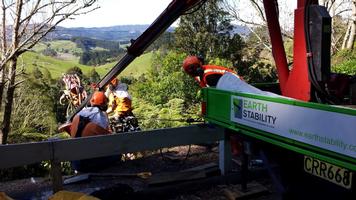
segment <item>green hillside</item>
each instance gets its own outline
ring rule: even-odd
[[[26,52],[22,57],[25,68],[27,72],[31,72],[36,65],[40,69],[47,68],[51,73],[53,78],[57,78],[61,76],[61,74],[66,72],[70,68],[76,66],[82,69],[83,73],[88,73],[94,66],[88,66],[79,64],[77,60],[63,60],[41,55],[41,54],[34,52]],[[151,61],[152,53],[146,53],[136,59],[123,71],[121,75],[126,76],[131,75],[137,77],[146,72],[151,65]],[[116,63],[115,62],[100,66],[95,68],[102,78]]]
[[[144,54],[134,60],[120,75],[123,76],[132,76],[137,77],[144,73],[146,73],[152,64],[152,60],[151,62],[152,56],[152,52],[151,52]],[[97,72],[102,76],[104,74],[110,70],[117,62],[112,62],[114,63],[109,63],[98,68]]]
[[[77,45],[73,42],[69,40],[53,40],[55,41],[46,42],[42,42],[37,44],[33,49],[34,51],[39,52],[43,51],[48,46],[53,49],[60,53],[62,52],[75,53],[80,53],[83,51],[79,48],[75,46]]]

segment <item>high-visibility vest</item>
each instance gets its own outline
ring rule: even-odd
[[[199,82],[200,87],[207,87],[216,86],[217,83],[220,77],[226,72],[236,73],[236,72],[232,70],[225,67],[212,65],[203,65],[202,68],[204,71],[203,75],[201,76],[196,76],[195,79],[198,83]]]
[[[125,112],[133,110],[132,109],[132,102],[130,98],[126,96],[117,96],[113,93],[110,93],[109,98],[109,106],[113,109],[116,114],[120,114],[121,112]]]

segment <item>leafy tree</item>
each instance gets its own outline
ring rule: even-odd
[[[345,49],[340,51],[332,57],[332,67],[331,69],[333,72],[346,74],[351,75],[356,75],[356,50],[351,50]]]
[[[19,75],[17,67],[19,62],[20,56],[38,43],[43,38],[56,28],[56,26],[67,19],[83,14],[87,13],[93,10],[91,6],[95,4],[96,0],[74,1],[64,1],[60,2],[54,1],[28,0],[10,0],[6,1],[1,1],[2,12],[0,13],[1,17],[1,38],[0,55],[1,59],[0,64],[0,104],[2,101],[3,94],[6,99],[3,113],[2,115],[3,119],[1,125],[0,135],[1,139],[0,144],[6,144],[10,130],[11,119],[16,88],[21,81],[16,80],[16,76]]]
[[[199,90],[198,84],[189,76],[182,72],[181,67],[183,60],[187,55],[183,53],[179,53],[172,51],[165,53],[157,51],[153,57],[153,63],[147,74],[140,76],[132,85],[130,90],[134,98],[134,113],[139,117],[142,128],[147,129],[169,127],[187,125],[183,120],[176,120],[179,119],[185,119],[191,117],[195,118],[198,117],[199,111],[199,96],[197,95]]]
[[[250,33],[246,39],[246,44],[247,44],[243,50],[241,50],[243,56],[239,59],[234,60],[233,67],[234,65],[239,75],[243,77],[245,81],[253,83],[270,82],[275,82],[277,79],[277,75],[275,66],[273,64],[271,55],[268,49],[265,45],[261,40],[267,40],[268,36],[265,31],[265,27],[255,27],[251,33]],[[287,49],[287,53],[292,59],[292,44],[289,40],[287,44],[291,47]]]
[[[90,60],[90,54],[89,53],[85,51],[86,52],[84,52],[80,55],[79,62],[81,64],[87,64]]]
[[[44,68],[43,71],[43,80],[48,84],[54,84],[54,79],[53,81],[52,76],[49,70],[47,69],[49,68]]]
[[[221,0],[212,0],[206,2],[200,9],[193,13],[183,16],[180,21],[179,26],[175,31],[176,48],[179,50],[189,54],[193,54],[202,56],[209,60],[218,57],[228,59],[240,59],[241,50],[244,46],[244,42],[239,35],[233,33],[233,26],[231,23],[231,19],[228,13],[220,6]]]
[[[87,75],[89,83],[96,83],[100,81],[100,76],[95,69],[94,67],[93,69],[89,71],[88,75]]]
[[[42,73],[39,69],[38,67],[34,67],[33,72],[32,70],[32,75],[35,79],[39,79],[43,78],[43,74]]]
[[[181,67],[183,60],[186,56],[186,54],[178,53],[171,51],[166,54],[161,54],[160,52],[156,52],[154,55],[152,68],[150,69],[148,74],[147,74],[145,82],[137,82],[135,88],[136,88],[137,96],[149,102],[151,102],[155,105],[160,104],[165,104],[171,99],[178,98],[183,99],[186,104],[197,102],[199,100],[195,93],[199,90],[198,86],[191,77],[182,72]]]
[[[94,66],[104,64],[117,57],[118,57],[126,51],[124,49],[120,47],[120,42],[109,41],[103,40],[99,40],[90,38],[80,37],[74,37],[70,40],[74,42],[75,42],[78,48],[82,48],[83,52],[80,56],[79,63],[81,64],[90,65]],[[94,48],[99,47],[105,49],[103,50],[99,50]]]
[[[167,32],[165,32],[157,38],[157,40],[152,43],[146,51],[159,50],[163,51],[167,51],[171,49],[172,49],[173,45],[175,42],[174,34],[171,32],[165,31]]]
[[[20,90],[17,90],[16,95],[16,100],[14,104],[13,115],[11,123],[12,128],[13,132],[9,135],[11,136],[9,142],[14,143],[21,142],[38,141],[45,140],[56,132],[57,123],[55,113],[55,101],[50,91],[54,86],[47,85],[47,84],[42,77],[36,77],[36,74],[33,73],[33,75],[27,79],[25,84],[20,84]]]
[[[53,57],[57,56],[57,54],[56,50],[55,50],[51,48],[48,47],[42,51],[42,54],[46,56],[50,56]]]
[[[75,66],[71,68],[70,68],[65,72],[68,74],[77,74],[81,79],[83,77],[83,73],[81,69],[79,67]]]

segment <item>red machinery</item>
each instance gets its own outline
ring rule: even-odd
[[[294,27],[293,65],[294,67],[289,71],[278,19],[277,8],[277,0],[263,0],[264,4],[269,31],[272,45],[273,53],[278,73],[282,95],[305,101],[314,101],[322,103],[340,104],[342,103],[353,103],[355,97],[349,94],[351,81],[352,77],[344,75],[330,73],[330,55],[331,19],[325,7],[319,6],[317,0],[298,0],[297,9],[295,10]],[[349,95],[349,101],[345,102],[344,99],[347,94]]]

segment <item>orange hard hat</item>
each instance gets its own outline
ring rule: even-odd
[[[202,65],[202,64],[198,57],[196,56],[188,56],[183,62],[183,66],[184,72],[185,70],[188,74],[192,74],[196,69]]]
[[[119,82],[120,81],[116,78],[115,78],[111,80],[110,83],[111,84],[115,86],[117,86]]]
[[[90,101],[92,107],[93,106],[102,106],[106,104],[108,100],[107,101],[107,97],[106,97],[104,92],[99,91],[95,91],[97,92],[94,92],[92,97]]]

